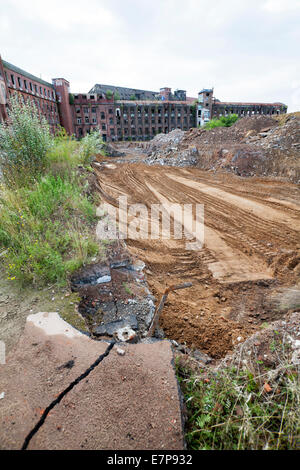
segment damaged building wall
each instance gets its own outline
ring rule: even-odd
[[[76,138],[81,138],[95,129],[99,129],[104,141],[129,140],[149,140],[159,133],[168,133],[175,129],[180,129],[186,131],[194,127],[202,126],[211,119],[234,113],[243,116],[255,114],[263,114],[267,115],[287,113],[287,106],[282,103],[228,103],[217,100],[213,95],[213,88],[200,91],[197,99],[186,97],[186,90],[176,89],[173,94],[171,88],[164,87],[158,92],[115,86],[97,84],[86,94],[70,94],[70,83],[63,78],[53,79],[51,84],[7,62],[2,61],[0,56],[0,121],[6,120],[10,97],[16,92],[25,101],[29,100],[35,104],[40,115],[47,119],[53,134],[60,125],[64,127],[69,135],[75,134]]]
[[[212,119],[217,119],[223,116],[227,116],[230,114],[237,114],[239,117],[257,115],[276,115],[288,112],[287,111],[287,106],[282,103],[261,103],[257,102],[253,103],[239,102],[223,102],[213,97],[213,88],[211,89],[204,89],[198,93],[197,114],[197,126],[203,126]]]

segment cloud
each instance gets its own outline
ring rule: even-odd
[[[262,9],[268,12],[273,13],[286,13],[292,11],[300,11],[300,4],[299,0],[268,0],[262,5]]]
[[[295,107],[295,90],[291,87],[292,80],[299,76],[299,29],[298,0],[213,0],[129,0],[87,0],[83,3],[78,0],[54,0],[50,3],[38,0],[6,0],[1,12],[0,31],[1,54],[3,58],[47,80],[61,75],[70,81],[72,92],[87,92],[96,83],[100,83],[156,90],[163,86],[186,89],[189,96],[196,96],[201,87],[214,86],[216,95],[219,99],[242,100],[282,101]]]
[[[31,21],[38,21],[55,29],[67,31],[74,27],[84,25],[85,27],[98,26],[104,29],[118,26],[117,25],[116,17],[108,8],[103,6],[98,0],[89,0],[87,4],[79,0],[52,0],[48,3],[38,0],[26,0],[26,2],[18,0],[7,0],[7,2],[14,6],[23,17]],[[77,33],[80,35],[80,28]]]

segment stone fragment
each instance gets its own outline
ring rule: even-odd
[[[119,320],[114,321],[102,324],[96,327],[93,332],[96,336],[103,336],[107,335],[112,336],[118,332],[120,330],[124,328],[127,328],[132,329],[130,328],[138,329],[138,324],[136,316],[132,314],[130,314],[125,317]]]
[[[116,351],[118,355],[123,356],[125,355],[125,351],[123,349],[117,348]]]
[[[118,340],[122,342],[129,342],[133,343],[137,341],[137,337],[135,331],[133,331],[130,327],[126,326],[126,327],[120,329],[116,331],[116,335]]]

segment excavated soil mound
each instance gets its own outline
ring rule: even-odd
[[[145,263],[145,273],[148,285],[158,302],[167,287],[192,281],[193,287],[170,293],[160,319],[160,325],[168,338],[201,351],[216,359],[221,358],[265,323],[280,319],[283,313],[281,307],[274,306],[278,288],[294,286],[299,278],[300,234],[299,188],[291,183],[256,178],[246,180],[231,174],[214,174],[194,168],[186,169],[136,164],[124,165],[108,166],[97,171],[102,189],[111,197],[116,198],[120,195],[128,195],[128,204],[143,203],[149,209],[148,216],[142,215],[144,222],[150,224],[151,205],[167,202],[182,204],[204,204],[205,224],[205,239],[203,249],[191,250],[186,247],[186,239],[153,239],[149,238],[127,239],[126,243],[132,254]]]
[[[233,129],[242,131],[246,133],[247,132],[251,130],[255,130],[256,132],[260,132],[264,129],[276,126],[278,125],[277,121],[272,118],[271,117],[262,115],[258,115],[258,116],[245,117],[241,119],[238,120],[232,127]]]

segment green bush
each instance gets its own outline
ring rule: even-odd
[[[0,170],[7,185],[11,186],[29,184],[40,174],[44,171],[46,164],[46,157],[47,151],[53,146],[53,141],[47,121],[43,117],[39,117],[36,106],[30,102],[23,103],[16,97],[12,97],[10,101],[9,118],[8,122],[0,124]]]
[[[213,119],[208,122],[205,126],[206,129],[210,129],[218,127],[229,127],[233,125],[238,119],[238,115],[234,114],[231,114],[227,116],[221,116],[220,119]]]
[[[92,159],[95,155],[99,154],[103,147],[103,141],[99,129],[98,129],[88,134],[83,138],[82,138],[80,142],[79,153],[80,160],[82,164],[87,164],[91,163]]]

